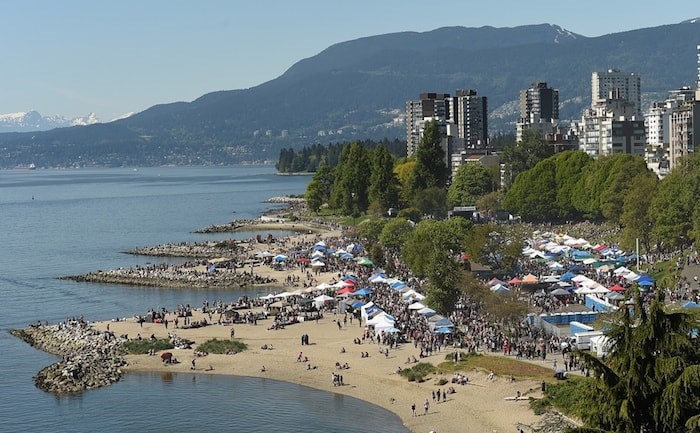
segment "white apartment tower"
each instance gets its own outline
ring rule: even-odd
[[[596,101],[607,99],[612,91],[617,90],[619,99],[624,99],[634,104],[636,109],[636,117],[642,119],[641,108],[641,78],[639,74],[633,73],[622,72],[616,69],[610,69],[605,72],[592,72],[592,99],[591,106],[595,105]]]
[[[606,72],[592,72],[592,101],[591,108],[585,111],[581,123],[582,129],[579,134],[580,140],[579,146],[581,150],[595,158],[602,156],[620,153],[626,153],[644,156],[646,139],[643,119],[641,115],[641,80],[639,75],[635,73],[626,73],[611,69]]]

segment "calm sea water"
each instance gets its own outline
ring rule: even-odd
[[[309,177],[276,177],[273,167],[253,166],[187,167],[14,171],[0,171],[0,346],[4,350],[0,360],[0,431],[104,432],[155,429],[194,431],[204,430],[260,432],[278,431],[291,432],[325,431],[342,432],[408,432],[394,414],[352,398],[285,383],[262,379],[180,374],[128,374],[121,383],[75,396],[57,397],[34,388],[32,376],[57,358],[34,349],[7,333],[10,328],[24,327],[35,320],[54,322],[83,314],[87,320],[101,320],[144,312],[150,307],[172,307],[184,303],[200,305],[204,299],[229,301],[253,292],[189,291],[88,284],[57,280],[56,276],[85,273],[95,270],[163,261],[159,259],[122,254],[133,247],[172,242],[234,238],[232,234],[196,234],[192,232],[209,224],[227,223],[234,219],[254,218],[272,206],[262,202],[272,196],[303,193]],[[236,238],[251,238],[254,233],[239,233]]]

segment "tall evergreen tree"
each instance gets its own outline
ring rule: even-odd
[[[371,165],[367,150],[358,141],[346,146],[343,151],[339,165],[335,168],[335,181],[333,190],[334,204],[344,215],[358,215],[366,211],[369,203],[368,196],[368,192],[371,169]]]
[[[387,148],[384,144],[379,144],[372,153],[372,170],[369,189],[369,202],[379,203],[378,204],[383,212],[390,208],[398,205],[398,181],[396,176],[393,171],[393,159]]]
[[[449,176],[448,168],[445,163],[445,151],[441,145],[441,136],[438,123],[434,121],[429,121],[425,123],[424,131],[415,155],[416,163],[408,186],[411,193],[415,194],[417,191],[435,187],[440,188],[446,187]]]
[[[330,199],[334,182],[333,172],[328,164],[327,165],[323,159],[312,180],[307,186],[305,197],[308,207],[314,212],[318,212],[323,204],[328,202]]]
[[[690,314],[679,312],[668,313],[664,309],[663,295],[659,295],[647,308],[635,287],[635,302],[631,313],[627,308],[622,308],[612,315],[607,334],[611,341],[609,356],[604,360],[584,352],[579,353],[582,359],[596,374],[595,386],[588,389],[587,402],[590,409],[583,414],[584,420],[589,427],[572,430],[578,433],[593,431],[592,428],[616,433],[687,432],[700,432],[700,353],[698,342],[690,336],[694,321]]]

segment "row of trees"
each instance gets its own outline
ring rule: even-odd
[[[315,175],[306,190],[307,203],[312,211],[317,212],[324,204],[344,215],[359,215],[365,213],[380,214],[393,207],[407,209],[408,214],[431,215],[440,218],[446,216],[448,207],[475,204],[486,196],[491,196],[480,205],[489,209],[496,210],[499,195],[497,191],[498,168],[488,169],[480,164],[468,164],[461,166],[450,185],[450,173],[445,161],[445,152],[441,144],[441,137],[437,123],[427,121],[422,139],[415,154],[409,159],[395,157],[382,142],[373,149],[360,142],[344,145],[335,166],[322,158]]]
[[[275,168],[281,173],[317,172],[322,162],[334,167],[338,164],[343,148],[350,143],[344,142],[337,142],[332,144],[326,145],[316,144],[308,147],[304,146],[301,150],[296,151],[292,148],[282,148]],[[374,149],[380,144],[386,147],[390,153],[399,157],[406,155],[406,142],[397,139],[389,140],[386,138],[380,141],[368,140],[359,141],[363,146],[369,149]]]
[[[533,168],[519,174],[505,196],[503,202],[504,208],[530,221],[578,220],[587,219],[599,221],[605,220],[622,226],[622,245],[627,248],[633,247],[637,238],[648,251],[654,247],[662,250],[674,249],[700,239],[700,205],[696,199],[700,193],[700,155],[686,158],[681,166],[675,169],[660,182],[641,157],[627,154],[619,154],[600,158],[596,160],[579,151],[567,151],[539,161]]]

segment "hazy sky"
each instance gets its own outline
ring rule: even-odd
[[[0,66],[0,113],[36,110],[45,115],[56,114],[73,117],[95,112],[104,122],[128,112],[137,112],[159,103],[190,101],[211,91],[252,87],[277,77],[297,61],[315,55],[332,44],[365,36],[402,31],[426,31],[445,26],[479,27],[485,25],[508,27],[529,24],[552,23],[586,36],[596,36],[628,30],[674,23],[700,16],[697,0],[670,0],[650,6],[629,0],[541,1],[506,0],[498,1],[445,0],[434,2],[406,0],[191,0],[0,0],[0,7]]]

